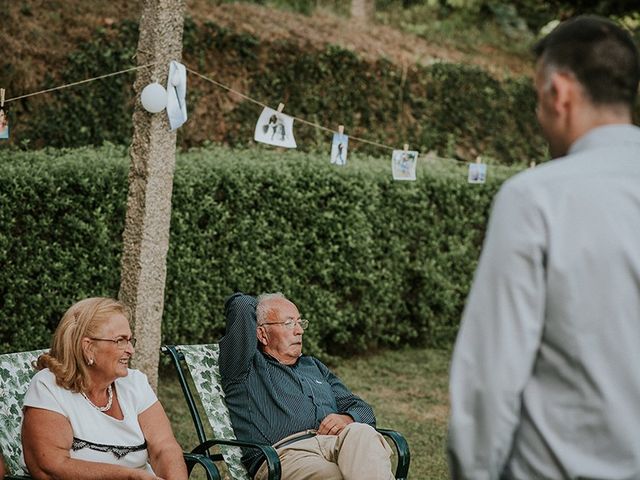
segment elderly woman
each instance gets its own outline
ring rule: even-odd
[[[181,450],[174,437],[167,417],[143,373],[127,368],[136,345],[129,324],[126,308],[116,300],[105,298],[89,298],[74,304],[64,315],[54,334],[50,351],[38,357],[36,373],[24,398],[24,418],[22,428],[22,438],[25,463],[32,476],[38,479],[71,478],[80,480],[101,479],[152,479],[183,480],[188,477]]]

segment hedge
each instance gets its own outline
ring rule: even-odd
[[[396,182],[391,179],[389,160],[351,154],[347,167],[329,165],[328,154],[212,146],[179,154],[175,177],[163,334],[164,342],[198,343],[216,341],[223,332],[223,299],[237,289],[252,293],[280,290],[289,296],[312,323],[306,336],[306,350],[326,357],[362,352],[373,348],[417,344],[447,345],[453,340],[479,251],[491,198],[508,171],[490,169],[487,185],[467,185],[465,168],[440,166],[436,161],[420,160],[418,182]],[[19,153],[0,150],[0,319],[0,352],[45,347],[64,310],[75,301],[89,295],[117,295],[127,187],[128,159],[124,148],[108,145],[98,149],[52,150]]]

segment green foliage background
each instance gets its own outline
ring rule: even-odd
[[[222,305],[225,297],[237,289],[252,293],[280,290],[291,297],[312,322],[306,337],[306,351],[326,356],[350,354],[381,346],[408,344],[449,344],[453,338],[479,252],[491,198],[510,169],[490,169],[487,185],[467,185],[465,168],[421,159],[418,182],[394,182],[391,178],[389,160],[351,154],[349,166],[341,168],[330,165],[326,154],[212,147],[180,154],[176,169],[163,332],[165,342],[197,343],[217,340],[223,331]],[[62,314],[74,301],[90,295],[117,295],[127,187],[127,157],[124,148],[108,145],[98,149],[54,150],[21,153],[0,151],[0,290],[0,351],[16,351],[45,347]]]
[[[420,152],[434,151],[443,156],[472,160],[479,154],[488,155],[505,164],[528,164],[530,160],[541,161],[547,154],[533,113],[535,97],[530,80],[523,78],[498,79],[478,67],[446,63],[402,68],[387,60],[365,61],[353,52],[336,46],[303,48],[285,41],[265,42],[251,35],[234,33],[211,22],[199,24],[187,18],[184,36],[184,61],[190,67],[228,85],[242,84],[239,90],[271,106],[286,103],[286,112],[337,129],[338,124],[346,125],[348,134],[392,145],[409,144]],[[131,108],[134,101],[132,87],[134,72],[61,91],[46,99],[25,99],[12,104],[12,142],[20,142],[23,147],[69,147],[101,144],[106,141],[127,145],[131,137]],[[213,141],[239,147],[252,142],[254,125],[261,108],[253,103],[229,96],[228,92],[190,75],[188,97],[190,116],[189,124],[179,131],[179,146],[189,148]],[[131,64],[137,38],[137,23],[126,21],[95,33],[94,39],[70,53],[59,78],[49,78],[46,86],[116,71]],[[328,139],[316,129],[300,123],[295,129],[299,147],[307,152],[322,147]],[[375,147],[354,143],[351,148],[370,154],[379,154]]]

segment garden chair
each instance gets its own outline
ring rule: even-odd
[[[33,363],[44,350],[4,354],[0,355],[0,451],[4,457],[8,473],[3,479],[8,480],[27,480],[31,478],[22,463],[21,425],[22,421],[22,402],[32,377],[36,372]],[[213,461],[204,455],[189,453],[183,453],[190,474],[196,464],[201,465],[206,473],[207,480],[220,480],[220,475]]]
[[[235,480],[251,480],[241,461],[241,446],[261,449],[269,468],[269,480],[279,480],[281,471],[280,464],[276,451],[271,446],[250,442],[242,442],[235,439],[228,409],[225,404],[218,364],[219,348],[218,344],[206,344],[204,345],[182,345],[178,346],[168,345],[162,347],[162,352],[169,355],[176,370],[183,393],[187,402],[200,444],[193,452],[203,453],[213,445],[218,445],[222,453],[211,457],[217,461],[224,460],[231,476]],[[407,479],[410,461],[410,455],[408,445],[404,437],[396,431],[385,429],[378,429],[379,432],[390,439],[394,445],[398,456],[398,461],[395,474],[397,480]],[[185,363],[195,386],[206,416],[215,438],[207,440],[204,427],[182,364]]]

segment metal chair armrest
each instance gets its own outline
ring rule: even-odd
[[[410,463],[410,452],[408,443],[403,435],[396,431],[388,429],[377,429],[378,432],[385,436],[390,438],[395,446],[398,456],[398,462],[395,474],[396,480],[403,480],[407,479]]]
[[[187,466],[188,474],[190,476],[193,469],[196,465],[200,465],[204,468],[207,480],[221,480],[220,474],[215,464],[212,459],[207,456],[202,454],[192,453],[183,452],[183,457]]]
[[[268,480],[280,480],[281,476],[281,467],[279,458],[275,449],[270,445],[256,443],[237,440],[223,439],[211,439],[202,443],[192,450],[192,453],[204,453],[211,447],[215,445],[227,445],[258,449],[261,451],[263,457],[266,459],[269,473]]]

